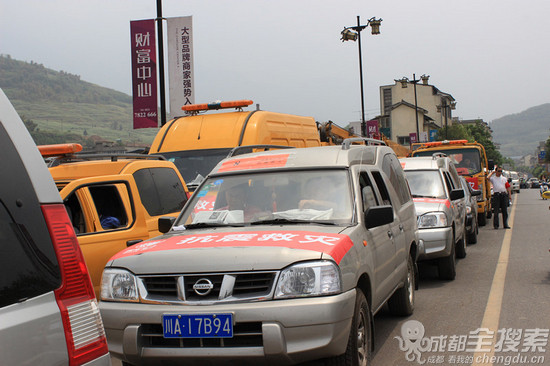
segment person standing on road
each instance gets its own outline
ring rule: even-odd
[[[488,175],[488,177],[493,187],[493,202],[494,216],[493,223],[494,229],[499,229],[499,212],[502,212],[503,226],[506,229],[510,228],[507,222],[508,218],[507,207],[511,199],[511,190],[506,177],[502,176],[502,168],[495,165],[495,169]]]

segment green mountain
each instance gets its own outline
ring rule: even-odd
[[[540,105],[530,108],[520,113],[508,115],[492,121],[490,126],[493,131],[493,142],[500,144],[500,152],[505,156],[510,157],[523,156],[529,154],[534,154],[535,150],[538,146],[540,141],[545,141],[549,138],[550,132],[550,103]]]
[[[34,62],[22,62],[5,55],[0,55],[0,86],[25,122],[37,144],[69,142],[84,142],[89,139],[119,142],[126,145],[149,145],[159,129],[155,128],[134,130],[132,123],[132,98],[126,94],[83,81],[78,76],[62,71],[54,71]]]

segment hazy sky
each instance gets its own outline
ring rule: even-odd
[[[367,28],[362,34],[363,68],[366,112],[368,119],[379,114],[379,86],[387,85],[404,76],[428,74],[432,85],[453,96],[458,104],[452,115],[465,119],[482,118],[488,122],[508,114],[518,113],[530,107],[550,102],[549,40],[550,36],[550,0],[380,0],[376,1],[324,0],[163,0],[163,17],[193,16],[194,38],[195,90],[197,103],[221,100],[251,99],[265,110],[312,116],[319,121],[331,120],[344,126],[349,122],[359,120],[361,109],[357,42],[340,42],[340,33],[344,27],[356,25],[356,15],[361,16],[362,24],[372,17],[382,18],[381,35],[373,36]],[[130,45],[130,20],[156,18],[156,0],[0,0],[0,54],[8,54],[15,59],[40,63],[49,68],[80,75],[82,80],[131,94]]]

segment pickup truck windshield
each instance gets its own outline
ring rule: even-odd
[[[204,227],[206,223],[213,226],[242,224],[265,225],[296,224],[327,224],[346,225],[352,223],[353,213],[352,197],[347,170],[309,170],[307,171],[289,171],[273,173],[262,173],[213,177],[204,182],[184,210],[175,226]]]
[[[413,198],[423,197],[432,198],[445,198],[445,189],[439,172],[435,170],[430,171],[420,170],[406,170],[405,172]]]

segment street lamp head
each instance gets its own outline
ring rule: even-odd
[[[371,34],[374,35],[380,34],[380,27],[382,19],[377,19],[373,17],[369,21],[369,23],[371,27]]]
[[[355,41],[357,40],[358,34],[359,33],[354,32],[347,28],[341,32],[341,38],[342,42],[350,40]]]

